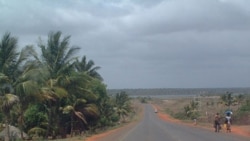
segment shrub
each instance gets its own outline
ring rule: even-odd
[[[187,114],[183,112],[180,112],[176,113],[172,116],[177,119],[184,120],[188,119],[189,118],[185,115]]]
[[[246,103],[241,106],[236,112],[234,116],[235,122],[235,123],[240,124],[241,124],[245,125],[250,124],[250,118],[249,120],[250,114],[250,100],[247,100]]]

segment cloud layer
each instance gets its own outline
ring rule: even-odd
[[[232,87],[250,87],[250,80],[248,77],[250,70],[250,1],[246,0],[133,0],[80,0],[68,1],[64,0],[56,1],[47,0],[39,1],[28,0],[24,1],[12,0],[0,0],[0,34],[8,31],[19,38],[19,44],[21,47],[29,44],[36,44],[39,36],[45,40],[47,35],[51,31],[62,31],[64,35],[71,35],[71,44],[76,45],[82,48],[79,56],[86,55],[88,59],[94,60],[97,66],[102,68],[100,71],[108,88],[163,88]]]

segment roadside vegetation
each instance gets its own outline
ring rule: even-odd
[[[147,103],[153,99],[150,97],[137,97],[138,100],[142,103]]]
[[[172,116],[174,118],[182,120],[189,122],[194,122],[192,121],[197,120],[197,122],[206,124],[207,123],[212,124],[214,119],[214,115],[218,112],[222,117],[225,117],[225,112],[228,111],[232,111],[233,113],[232,117],[232,121],[234,125],[250,125],[250,95],[248,94],[236,94],[229,92],[224,93],[226,94],[219,95],[215,95],[211,96],[207,95],[194,97],[190,98],[180,98],[164,100],[160,99],[156,100],[155,103],[160,105],[165,108],[165,112]],[[224,120],[223,118],[222,123]]]
[[[22,131],[20,136],[21,140],[29,138],[35,140],[42,139],[46,139],[66,138],[69,134],[71,137],[77,134],[84,134],[89,132],[94,133],[98,130],[104,130],[125,121],[127,116],[130,116],[133,111],[128,95],[124,92],[120,92],[113,96],[111,96],[107,93],[107,89],[102,77],[97,71],[101,68],[95,65],[94,61],[88,60],[86,56],[77,57],[76,54],[80,49],[80,47],[69,45],[70,36],[63,37],[61,32],[49,32],[47,41],[40,40],[37,45],[27,45],[19,51],[17,37],[13,37],[10,33],[5,33],[0,41],[0,102],[1,110],[0,117],[1,127],[0,131],[7,130],[0,139],[7,141],[13,140],[17,137],[13,135],[11,128],[15,127]]]

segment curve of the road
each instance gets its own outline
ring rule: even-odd
[[[250,139],[249,137],[238,136],[238,135],[227,133],[216,133],[210,130],[205,129],[196,127],[188,126],[183,125],[170,122],[161,120],[154,111],[153,107],[149,104],[145,104],[144,111],[144,115],[142,119],[137,125],[128,127],[130,129],[119,131],[121,132],[116,134],[112,134],[109,136],[105,136],[99,139],[98,141],[249,141]]]

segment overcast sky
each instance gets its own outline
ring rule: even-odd
[[[64,36],[71,35],[70,44],[81,47],[79,56],[87,55],[87,59],[93,60],[97,66],[102,68],[98,71],[102,76],[107,87],[111,89],[122,88],[177,88],[250,87],[250,0],[39,0],[0,0],[0,37],[8,30],[14,36],[18,37],[20,47],[30,44],[37,45],[38,36],[45,40],[50,31],[61,31]]]

